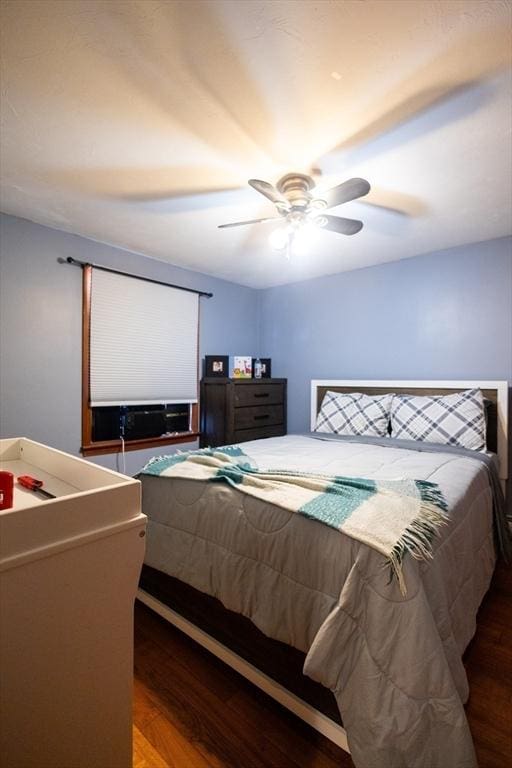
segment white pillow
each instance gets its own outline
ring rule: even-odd
[[[481,390],[474,389],[452,394],[437,396],[394,395],[391,407],[391,436],[395,438],[408,439],[452,445],[478,451],[485,450],[486,444],[486,423],[484,403]]]
[[[386,437],[388,433],[390,407],[393,395],[389,394],[377,396],[371,396],[360,393],[339,393],[327,390],[323,399],[320,411],[317,417],[316,431],[344,435],[361,435],[377,437]]]

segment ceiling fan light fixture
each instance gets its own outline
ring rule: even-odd
[[[276,251],[284,251],[288,247],[290,235],[290,231],[288,227],[280,227],[272,232],[269,236],[269,243],[272,249]]]
[[[290,250],[293,256],[301,256],[308,253],[316,240],[317,232],[317,228],[311,219],[305,219],[302,224],[294,229],[290,241]]]
[[[291,253],[298,255],[305,253],[312,244],[316,233],[316,226],[310,218],[305,218],[303,215],[300,219],[296,218],[288,222],[284,228],[279,228],[273,231],[269,237],[269,243],[274,251],[285,252],[289,259]]]

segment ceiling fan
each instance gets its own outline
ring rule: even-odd
[[[277,220],[281,217],[285,219],[287,224],[287,240],[306,225],[313,224],[321,228],[344,235],[354,235],[362,229],[363,223],[358,220],[324,214],[325,210],[364,196],[370,191],[370,184],[363,178],[352,178],[329,190],[316,193],[314,180],[309,176],[299,173],[289,173],[280,179],[275,186],[265,181],[254,179],[248,181],[249,185],[274,203],[279,216],[217,225],[220,229]]]

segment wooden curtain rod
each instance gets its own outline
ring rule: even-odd
[[[142,280],[148,282],[157,284],[193,293],[209,298],[213,297],[213,293],[206,292],[161,281],[135,274],[129,273],[89,262],[84,262],[77,260],[72,257],[68,257],[67,259],[58,259],[62,263],[66,263],[77,266],[84,267],[89,266],[104,271]]]

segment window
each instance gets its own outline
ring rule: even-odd
[[[123,435],[126,450],[132,450],[194,440],[198,437],[198,353],[199,293],[92,266],[87,264],[83,270],[83,353],[82,452],[86,455],[115,452],[121,448]]]

